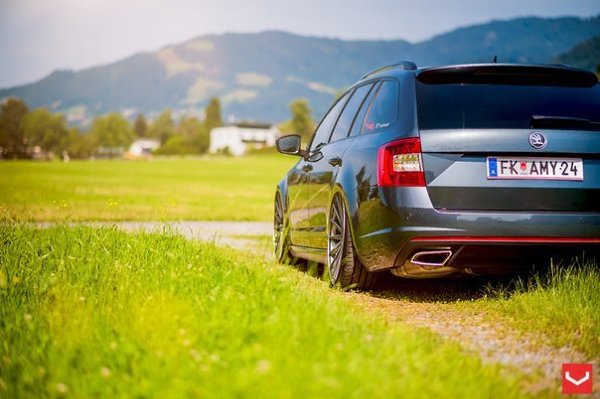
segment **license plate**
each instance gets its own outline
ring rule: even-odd
[[[515,179],[538,180],[560,180],[583,181],[583,162],[581,158],[539,158],[517,157],[487,157],[486,163],[487,167],[487,179]]]

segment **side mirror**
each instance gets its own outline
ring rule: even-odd
[[[301,149],[301,139],[299,135],[288,135],[280,137],[276,141],[276,147],[279,152],[283,154],[292,155],[304,156],[305,151]]]

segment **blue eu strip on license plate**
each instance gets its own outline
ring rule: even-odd
[[[487,179],[543,180],[583,181],[584,177],[584,173],[583,162],[581,158],[544,158],[522,157],[489,157],[486,159]]]
[[[495,158],[488,158],[488,176],[491,177],[496,177],[498,176],[497,169],[497,159]]]

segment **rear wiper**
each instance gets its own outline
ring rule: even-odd
[[[577,130],[585,130],[600,131],[600,121],[592,121],[588,119],[571,117],[551,116],[533,115],[530,119],[530,129],[554,129]]]

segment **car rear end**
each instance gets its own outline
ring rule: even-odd
[[[399,237],[402,245],[395,259],[393,273],[401,276],[421,278],[450,275],[458,271],[477,274],[502,273],[528,265],[541,257],[594,254],[600,249],[600,86],[595,75],[587,71],[557,66],[484,64],[422,69],[415,74],[418,138],[401,139],[381,149],[378,162],[381,170],[384,202],[404,221]]]

